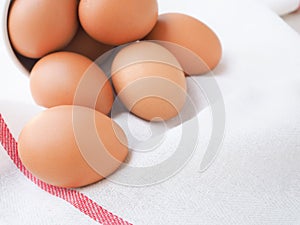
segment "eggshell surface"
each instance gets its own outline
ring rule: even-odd
[[[74,38],[73,39],[64,50],[65,51],[75,52],[76,53],[81,54],[89,58],[94,61],[95,60],[103,54],[108,51],[112,49],[114,46],[104,44],[97,41],[92,38],[80,27],[77,32]]]
[[[156,0],[127,0],[123,1],[117,0],[81,0],[79,6],[79,17],[81,24],[86,32],[92,37],[100,42],[112,45],[119,45],[140,39],[147,35],[155,25],[158,15],[158,5]]]
[[[8,18],[8,29],[10,40],[16,51],[25,56],[31,58],[39,58],[49,53],[64,47],[71,41],[75,34],[78,26],[78,19],[77,12],[78,4],[77,0],[65,0],[61,1],[45,0],[41,1],[23,0],[17,0],[12,2]]]
[[[109,175],[115,171],[125,159],[128,153],[126,136],[119,126],[109,118],[103,114],[88,108],[77,106],[58,106],[44,111],[27,123],[20,134],[18,142],[18,149],[21,160],[25,167],[38,178],[52,185],[63,187],[81,187],[98,181]]]
[[[145,41],[132,44],[122,49],[115,58],[112,65],[112,81],[118,96],[130,112],[146,120],[167,120],[178,115],[185,102],[186,96],[186,82],[184,74],[180,65],[174,56],[165,48],[155,43]]]
[[[76,53],[68,52],[55,52],[44,57],[36,63],[31,72],[30,77],[30,87],[32,95],[37,104],[48,108],[60,105],[78,105],[93,108],[105,114],[109,113],[111,109],[114,100],[113,91],[110,83],[103,71],[94,63],[86,57]]]
[[[167,13],[159,16],[158,20],[153,30],[149,33],[145,39],[150,40],[156,40],[165,41],[177,44],[177,46],[167,44],[163,44],[163,46],[173,53],[179,61],[186,73],[190,75],[196,75],[205,73],[215,68],[218,64],[222,55],[222,47],[219,39],[215,33],[206,25],[200,21],[190,16],[178,13]]]

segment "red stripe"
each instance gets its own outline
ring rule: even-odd
[[[55,186],[50,185],[38,179],[31,174],[24,166],[21,162],[19,157],[17,147],[18,149],[17,143],[13,136],[9,130],[3,118],[0,113],[0,142],[14,163],[23,174],[35,184],[45,191],[68,202],[83,213],[90,217],[94,220],[104,225],[129,225],[132,223],[129,223],[105,209],[89,198],[83,194],[73,189],[60,188]]]

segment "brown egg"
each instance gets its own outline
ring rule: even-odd
[[[186,82],[184,74],[180,65],[174,56],[166,49],[160,45],[150,42],[145,41],[134,43],[122,49],[116,56],[112,65],[112,81],[119,98],[132,113],[146,120],[166,120],[176,116],[184,105],[186,97]]]
[[[30,75],[30,86],[32,95],[37,104],[48,108],[60,105],[79,105],[93,108],[105,114],[109,113],[111,109],[114,100],[112,87],[104,72],[94,63],[86,57],[73,52],[58,52],[47,55],[37,62],[33,68]]]
[[[155,25],[158,15],[158,5],[156,0],[128,0],[124,1],[116,0],[81,0],[79,6],[79,16],[81,24],[86,32],[92,37],[100,42],[112,45],[119,45],[140,39],[147,35]]]
[[[65,187],[81,187],[98,181],[106,177],[115,171],[125,159],[128,153],[127,142],[126,136],[120,127],[108,117],[94,110],[88,108],[77,106],[59,106],[47,110],[39,114],[26,124],[20,134],[18,142],[18,149],[20,158],[25,167],[38,178],[45,182],[56,186]]]
[[[220,60],[222,53],[222,49],[220,41],[217,36],[208,26],[196,19],[190,16],[178,13],[167,13],[159,16],[158,21],[153,30],[149,33],[145,39],[150,40],[157,40],[170,42],[175,44],[162,43],[162,45],[172,52],[176,57],[178,59],[184,70],[187,74],[192,75],[203,74],[216,67]]]
[[[77,33],[73,39],[65,49],[64,47],[64,51],[68,51],[73,52],[84,55],[94,61],[104,53],[112,49],[114,46],[104,44],[97,41],[92,38],[80,27],[77,32]]]
[[[12,1],[8,19],[8,29],[11,42],[16,51],[25,56],[31,58],[39,58],[49,53],[64,47],[71,41],[75,34],[78,26],[77,11],[78,4],[77,0],[65,0],[61,1],[45,0],[41,1],[23,0],[21,1]]]

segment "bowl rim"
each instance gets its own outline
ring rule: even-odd
[[[2,15],[2,19],[3,23],[1,28],[4,42],[5,48],[13,63],[18,69],[22,74],[29,75],[29,72],[20,61],[17,57],[15,52],[10,41],[8,29],[8,20],[9,12],[12,1],[13,0],[5,0],[4,7]]]

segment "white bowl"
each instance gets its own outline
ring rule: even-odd
[[[9,102],[19,102],[33,104],[29,86],[29,74],[28,70],[24,67],[15,54],[11,45],[9,39],[7,28],[7,20],[8,12],[11,0],[0,0],[0,62],[0,66],[1,70],[0,77],[0,102],[0,108],[1,106],[5,107],[5,103],[2,101]],[[22,114],[22,111],[19,111],[20,115]]]
[[[3,0],[5,1],[0,1],[0,15],[2,15],[2,17],[0,20],[2,23],[1,29],[0,31],[1,36],[0,40],[1,46],[2,47],[1,50],[3,53],[3,49],[7,57],[6,56],[4,60],[7,60],[12,61],[12,62],[19,71],[24,74],[28,75],[29,72],[28,71],[25,67],[20,61],[17,57],[11,45],[9,38],[7,26],[7,22],[9,10],[9,8],[11,0]]]

